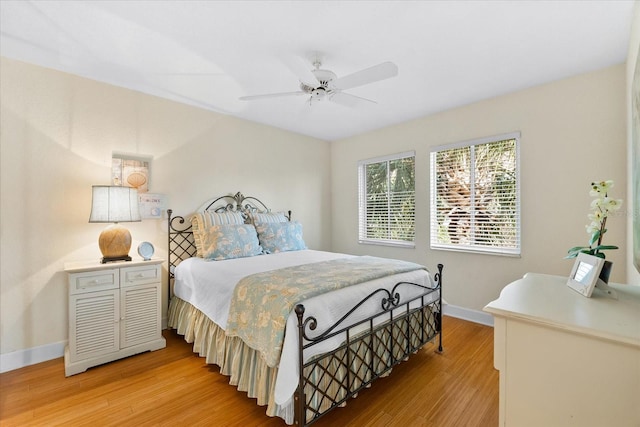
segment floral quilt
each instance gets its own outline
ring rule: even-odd
[[[227,336],[238,336],[249,346],[259,351],[270,368],[278,365],[283,344],[286,321],[294,306],[309,298],[326,292],[387,276],[426,268],[418,264],[403,261],[367,256],[344,258],[296,266],[259,273],[245,277],[236,285],[231,302],[226,332]]]

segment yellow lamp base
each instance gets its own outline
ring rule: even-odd
[[[103,256],[101,263],[105,263],[115,261],[131,261],[132,258],[128,255],[132,243],[130,232],[125,228],[117,223],[115,223],[103,230],[99,237],[99,247]]]

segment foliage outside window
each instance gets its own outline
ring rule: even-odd
[[[413,247],[415,235],[415,152],[406,152],[400,154],[379,158],[360,161],[358,164],[359,180],[359,243],[387,244]]]
[[[434,148],[431,153],[431,248],[442,249],[520,255],[520,230],[519,133],[508,134]]]

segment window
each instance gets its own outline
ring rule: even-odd
[[[519,132],[433,148],[431,154],[431,248],[515,255],[520,255],[520,233]]]
[[[414,247],[415,227],[415,152],[407,152],[399,154],[361,161],[358,163],[359,183],[359,243],[365,243],[396,245]]]

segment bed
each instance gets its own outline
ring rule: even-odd
[[[402,261],[310,250],[306,246],[302,234],[302,225],[291,219],[291,212],[273,212],[259,199],[238,194],[217,197],[202,205],[188,220],[168,210],[169,306],[167,324],[178,332],[207,363],[219,365],[221,373],[230,377],[230,383],[267,408],[267,415],[280,417],[288,424],[303,426],[312,424],[336,407],[345,406],[347,401],[378,378],[389,374],[394,366],[405,360],[427,343],[437,339],[437,351],[442,351],[441,308],[442,264],[433,277],[423,266]]]

